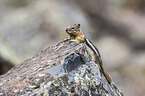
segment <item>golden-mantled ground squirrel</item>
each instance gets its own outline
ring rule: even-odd
[[[98,65],[99,64],[101,70],[103,74],[107,80],[110,85],[112,81],[112,80],[110,76],[105,70],[103,66],[102,60],[100,54],[98,50],[91,41],[87,38],[85,36],[81,30],[80,28],[80,24],[75,24],[71,26],[69,26],[66,28],[66,32],[70,35],[69,39],[74,40],[80,43],[86,43],[86,44],[93,52],[95,56],[95,61]]]

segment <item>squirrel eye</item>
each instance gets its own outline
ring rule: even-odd
[[[73,29],[74,29],[74,27],[70,28]]]

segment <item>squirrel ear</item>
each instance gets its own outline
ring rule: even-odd
[[[80,24],[76,25],[79,27],[80,27]]]

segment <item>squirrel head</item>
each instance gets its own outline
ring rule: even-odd
[[[80,24],[75,24],[71,26],[68,26],[66,29],[66,31],[67,33],[72,36],[78,35],[78,34],[80,31]]]

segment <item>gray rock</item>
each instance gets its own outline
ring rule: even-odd
[[[2,96],[7,95],[45,95],[70,96],[74,95],[83,96],[94,96],[98,95],[105,96],[123,96],[122,92],[121,92],[113,82],[110,85],[107,81],[104,76],[100,71],[100,69],[98,65],[93,61],[92,62],[92,57],[86,48],[86,45],[82,43],[79,44],[66,39],[65,41],[59,42],[56,46],[52,46],[44,50],[37,54],[33,57],[14,67],[7,73],[4,75],[0,76],[0,93]]]

